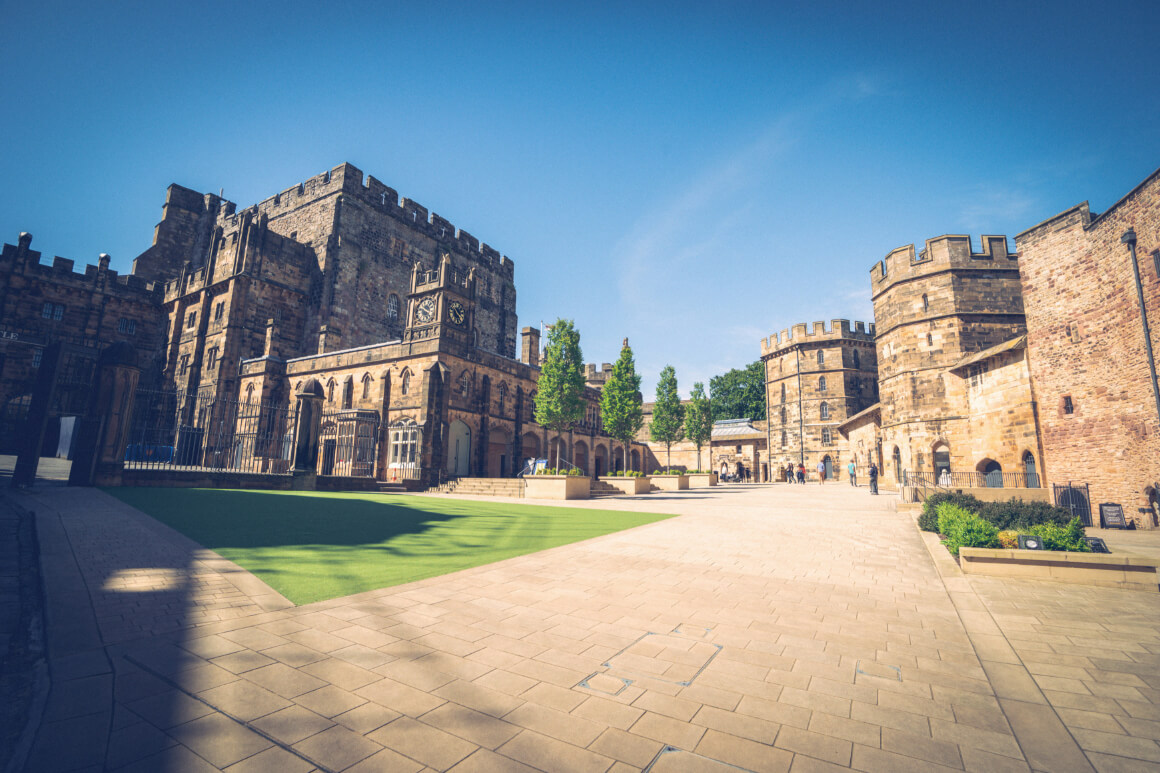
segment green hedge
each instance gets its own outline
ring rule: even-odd
[[[984,502],[971,495],[954,492],[939,492],[926,498],[918,523],[919,528],[928,531],[939,531],[937,508],[944,503],[950,503],[975,513],[1001,531],[1010,530],[1031,533],[1033,527],[1044,524],[1052,524],[1066,528],[1073,517],[1068,510],[1040,501],[1027,502],[1014,498],[1006,502]]]
[[[1085,531],[1078,517],[1072,519],[1065,527],[1054,523],[1045,523],[1032,526],[1027,530],[1031,534],[1040,537],[1046,550],[1081,552],[1092,552],[1090,547],[1085,538]]]
[[[939,532],[945,536],[943,543],[953,555],[958,555],[960,547],[999,548],[998,528],[967,509],[951,502],[944,502],[937,507]]]

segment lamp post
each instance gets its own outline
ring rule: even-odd
[[[1158,420],[1160,420],[1160,386],[1157,381],[1157,373],[1151,343],[1150,333],[1136,253],[1137,236],[1134,230],[1130,228],[1122,235],[1121,242],[1127,245],[1129,249],[1138,299],[1140,308],[1145,347],[1150,373],[1151,384],[1156,406]]]

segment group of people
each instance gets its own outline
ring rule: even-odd
[[[786,481],[790,483],[804,484],[806,473],[804,463],[799,463],[796,467],[790,462],[785,469]],[[868,471],[870,491],[874,496],[878,494],[878,480],[879,470],[876,464],[871,461]],[[852,459],[847,466],[848,473],[851,485],[857,487],[857,468],[855,463]],[[827,468],[825,462],[819,461],[817,468],[819,484],[824,483],[827,476]]]

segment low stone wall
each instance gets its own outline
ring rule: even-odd
[[[1124,553],[1103,554],[1050,551],[971,548],[965,547],[959,549],[960,565],[963,573],[1049,580],[1060,582],[1153,591],[1159,591],[1157,570],[1160,560]]]
[[[1014,498],[1027,501],[1051,502],[1050,490],[1046,488],[1007,488],[985,487],[951,487],[946,490],[962,494],[968,494],[981,501],[988,502],[1006,502]],[[920,487],[901,487],[901,498],[903,502],[922,502],[925,498],[924,489]],[[926,494],[933,493],[935,489],[926,488]]]
[[[341,476],[328,476],[318,475],[316,481],[316,491],[378,491],[378,482],[375,478],[365,477]]]
[[[606,483],[620,490],[626,494],[633,495],[649,493],[651,489],[650,478],[644,477],[603,476],[598,478],[601,482]]]
[[[534,499],[550,499],[559,500],[586,499],[590,498],[590,479],[584,476],[531,475],[525,477],[526,487],[524,493],[525,498]]]
[[[689,477],[685,475],[657,475],[651,477],[651,485],[656,488],[665,491],[672,491],[687,490],[689,487]]]
[[[705,474],[691,474],[688,476],[689,480],[689,486],[693,488],[698,488],[714,486],[718,485],[718,474],[714,472]]]
[[[292,486],[292,476],[228,471],[148,469],[125,469],[122,474],[121,485],[129,487],[151,487],[245,489],[290,490]]]

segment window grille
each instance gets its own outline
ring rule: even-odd
[[[130,319],[121,318],[118,323],[118,332],[122,334],[128,334],[130,335],[135,334],[135,321]]]
[[[1063,410],[1065,414],[1074,414],[1074,405],[1071,395],[1063,396]]]
[[[817,350],[817,363],[819,367],[824,365],[825,358],[825,354],[824,350]]]
[[[822,429],[822,445],[832,445],[833,441],[831,429],[827,427]]]
[[[388,299],[387,306],[387,316],[389,321],[393,322],[397,320],[399,315],[399,299],[397,295],[391,294]]]

